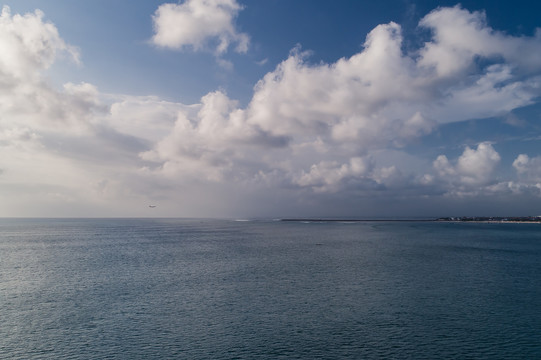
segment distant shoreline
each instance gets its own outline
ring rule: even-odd
[[[279,219],[279,221],[286,222],[361,222],[460,222],[483,223],[541,223],[541,216],[530,216],[526,217],[444,217],[432,219],[336,219],[314,218],[287,218]]]
[[[436,219],[435,221],[448,222],[471,222],[494,223],[541,223],[541,216],[527,216],[525,217],[445,217]]]
[[[314,218],[283,218],[278,221],[287,222],[433,222],[438,220],[432,219],[336,219]]]

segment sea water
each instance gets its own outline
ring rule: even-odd
[[[162,219],[0,219],[0,358],[5,359],[458,359],[541,359],[541,224],[499,224],[415,222],[301,222]]]

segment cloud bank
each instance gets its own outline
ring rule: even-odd
[[[539,94],[539,66],[533,61],[541,52],[540,38],[516,38],[504,35],[489,28],[483,13],[467,11],[457,7],[435,10],[420,21],[420,25],[429,29],[434,38],[414,53],[403,53],[401,27],[394,23],[380,25],[367,35],[363,51],[349,58],[343,58],[333,64],[308,64],[308,53],[295,48],[288,58],[256,84],[251,102],[245,109],[241,109],[223,93],[209,94],[202,99],[202,110],[191,119],[180,115],[173,132],[152,151],[142,156],[161,162],[166,168],[189,159],[198,159],[197,165],[221,179],[228,173],[261,174],[281,172],[286,182],[323,191],[328,188],[335,192],[339,182],[356,176],[384,186],[386,179],[376,171],[352,171],[352,164],[358,161],[370,162],[370,152],[387,148],[400,148],[412,140],[429,133],[440,124],[497,116],[532,103]],[[455,168],[443,164],[445,156],[438,158],[439,165],[436,172],[454,172],[461,184],[481,185],[487,180],[495,162],[499,157],[490,144],[483,143],[475,150],[467,148]],[[512,54],[520,47],[529,47],[529,55],[519,58]],[[253,165],[255,153],[260,165],[252,169],[242,168],[248,162]]]
[[[76,204],[84,204],[87,213],[142,215],[134,209],[141,203],[161,201],[166,216],[227,216],[237,212],[242,215],[308,213],[316,207],[333,214],[325,204],[343,201],[343,212],[371,208],[373,203],[430,199],[436,203],[444,199],[502,195],[539,194],[540,159],[520,153],[509,168],[516,173],[505,176],[499,171],[503,165],[497,144],[483,141],[472,148],[463,143],[463,154],[450,160],[445,153],[431,158],[408,154],[408,146],[439,129],[443,124],[495,117],[536,102],[541,90],[541,32],[532,37],[513,37],[490,28],[483,12],[471,12],[459,7],[435,9],[418,23],[432,35],[420,48],[405,52],[401,26],[393,22],[377,26],[368,34],[361,52],[332,63],[310,63],[310,54],[299,47],[255,85],[250,103],[243,108],[223,91],[208,92],[197,105],[168,102],[153,96],[103,95],[91,83],[69,84],[58,90],[47,84],[44,71],[63,53],[78,62],[78,52],[61,39],[54,25],[44,21],[42,12],[12,16],[6,7],[0,19],[0,102],[2,131],[0,135],[0,180],[10,204],[21,203],[19,212],[32,201],[53,206],[60,215]],[[183,50],[187,45],[197,51],[210,46],[220,55],[234,43],[238,52],[247,52],[248,36],[237,31],[232,22],[241,7],[234,1],[187,1],[181,4],[164,4],[154,13],[155,45]],[[16,197],[18,193],[28,194],[27,203]]]

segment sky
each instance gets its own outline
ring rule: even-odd
[[[541,36],[538,1],[473,1],[391,0],[384,1],[276,0],[186,0],[177,2],[118,0],[112,1],[18,0],[1,2],[0,25],[0,217],[178,217],[249,218],[322,217],[330,218],[429,218],[447,216],[541,216]]]

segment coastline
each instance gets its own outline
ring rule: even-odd
[[[445,217],[436,219],[435,221],[444,222],[461,222],[484,223],[531,223],[529,224],[537,223],[541,223],[541,216],[531,216],[519,217],[513,216],[515,217]]]
[[[341,223],[346,222],[350,223],[367,222],[447,222],[488,223],[498,224],[507,223],[516,223],[537,224],[541,224],[541,216],[528,216],[526,217],[443,217],[432,219],[342,219],[310,218],[284,218],[277,220],[283,222],[339,222]]]

